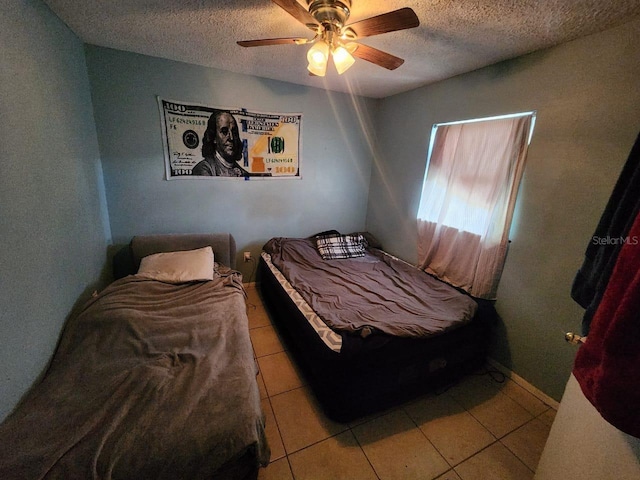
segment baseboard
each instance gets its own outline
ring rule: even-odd
[[[505,375],[515,383],[526,390],[544,403],[557,410],[559,406],[559,402],[549,396],[529,383],[523,378],[513,372],[492,358],[487,358],[487,363],[488,363]]]

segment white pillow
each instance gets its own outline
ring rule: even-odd
[[[179,283],[197,281],[205,281],[213,279],[214,264],[214,256],[212,247],[208,246],[194,250],[159,253],[143,257],[137,275],[141,277],[171,283]]]

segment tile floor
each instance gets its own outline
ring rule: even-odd
[[[271,463],[258,473],[261,480],[284,479],[341,479],[356,480],[360,479],[517,480],[532,479],[556,411],[510,380],[500,383],[486,373],[469,376],[443,393],[426,395],[396,408],[346,424],[336,423],[324,415],[281,341],[263,305],[256,287],[248,286],[247,308],[251,336],[260,371],[258,378],[271,453]]]

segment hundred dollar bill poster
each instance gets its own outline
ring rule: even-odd
[[[300,151],[302,114],[296,113],[257,112],[238,107],[217,107],[167,100],[158,97],[164,148],[166,179],[201,179],[227,177],[246,180],[256,178],[300,178]]]

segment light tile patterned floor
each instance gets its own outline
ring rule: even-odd
[[[270,466],[259,470],[259,480],[290,479],[302,480],[359,479],[386,480],[415,479],[434,480],[532,480],[556,411],[510,380],[499,383],[489,374],[469,376],[443,393],[426,395],[396,408],[346,424],[334,422],[325,416],[285,348],[263,305],[257,289],[251,285],[248,289],[247,311],[253,347],[260,369],[258,378],[267,425],[267,433],[272,453]]]

